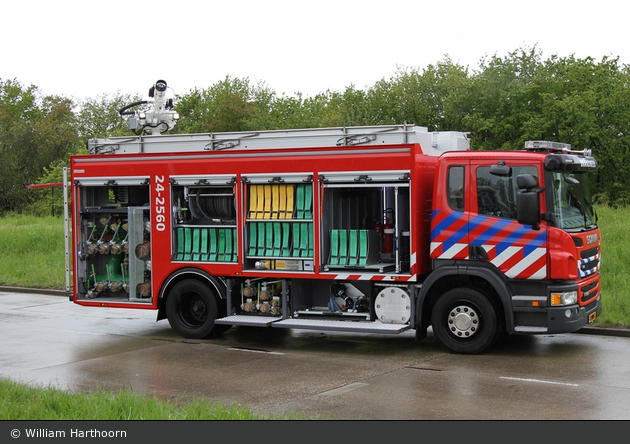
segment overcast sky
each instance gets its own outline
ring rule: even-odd
[[[0,28],[0,80],[16,79],[24,86],[34,84],[45,94],[55,94],[81,99],[120,92],[145,95],[157,79],[165,79],[175,94],[183,94],[195,87],[206,88],[229,75],[264,83],[278,94],[311,96],[329,89],[340,91],[353,84],[358,90],[370,87],[378,80],[391,78],[399,67],[422,68],[440,61],[447,55],[455,62],[474,70],[484,54],[504,56],[519,48],[536,46],[546,58],[552,55],[601,58],[605,56],[619,57],[622,63],[630,63],[627,5],[623,1],[533,0],[523,2],[484,0],[469,1],[451,0],[432,1],[416,0],[339,0],[299,1],[269,0],[174,1],[0,0],[2,21]]]

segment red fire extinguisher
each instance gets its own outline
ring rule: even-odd
[[[385,218],[385,222],[382,227],[382,253],[392,253],[393,251],[394,235],[394,231],[393,227],[388,218]]]
[[[380,250],[382,253],[383,243],[383,227],[381,221],[377,218],[374,219],[374,224],[373,229],[378,233],[380,245]]]

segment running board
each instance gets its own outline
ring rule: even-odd
[[[272,323],[272,327],[284,328],[307,329],[317,330],[340,331],[372,333],[381,333],[398,334],[411,328],[408,324],[384,324],[379,322],[355,321],[341,321],[327,320],[305,319],[287,319]]]
[[[215,324],[231,325],[254,326],[263,326],[268,327],[274,322],[278,321],[282,319],[281,317],[276,317],[248,315],[234,315],[215,320]]]
[[[249,326],[287,328],[353,332],[398,334],[410,329],[409,324],[385,324],[380,322],[364,321],[351,321],[329,320],[307,319],[286,319],[284,320],[280,317],[276,317],[249,315],[234,315],[215,320],[215,324]]]
[[[514,326],[514,331],[518,333],[537,334],[546,333],[548,332],[548,328],[546,327],[532,326]]]
[[[241,325],[255,327],[265,327],[292,328],[309,330],[349,331],[363,333],[381,333],[398,334],[410,329],[409,324],[384,324],[380,322],[362,321],[332,321],[321,319],[287,319],[283,320],[279,317],[243,315],[235,315],[217,319],[214,324],[233,325]]]

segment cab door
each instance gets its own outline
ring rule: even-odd
[[[524,225],[517,222],[516,205],[516,197],[519,191],[515,180],[519,174],[530,173],[542,184],[542,175],[538,166],[515,161],[500,164],[501,168],[484,161],[472,161],[470,166],[471,172],[471,189],[469,195],[471,216],[469,222],[469,259],[490,262],[509,278],[516,279],[544,279],[547,275],[547,241],[546,222],[542,222],[539,229],[535,230],[529,225]]]
[[[468,225],[470,217],[470,164],[468,160],[456,159],[451,162],[440,162],[437,177],[446,179],[437,181],[433,196],[433,208],[431,220],[431,245],[430,258],[435,259],[467,259],[469,255],[469,229]]]

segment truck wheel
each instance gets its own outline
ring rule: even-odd
[[[432,324],[434,333],[440,342],[451,351],[455,353],[468,354],[480,353],[494,342],[498,333],[498,325],[496,312],[492,304],[484,295],[477,291],[469,288],[457,288],[446,292],[437,300],[432,313]]]
[[[217,317],[217,303],[214,295],[210,288],[201,282],[193,279],[188,279],[180,282],[175,285],[169,293],[166,302],[166,312],[168,320],[172,328],[181,336],[185,338],[196,339],[206,338],[212,335],[215,326],[214,322]]]

